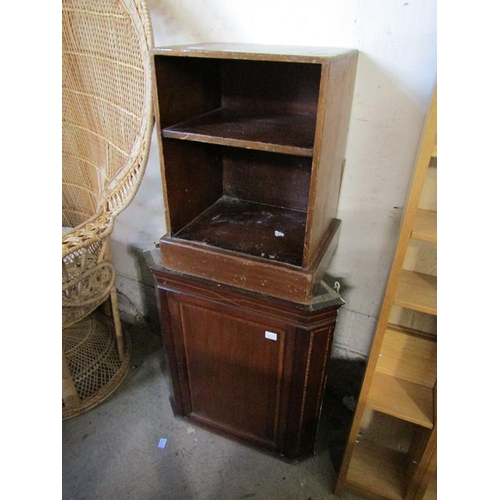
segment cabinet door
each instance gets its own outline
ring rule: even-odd
[[[186,382],[181,385],[184,415],[199,422],[272,450],[280,448],[280,401],[284,393],[283,383],[286,331],[284,325],[268,325],[261,318],[248,316],[243,317],[222,307],[212,309],[198,303],[186,302],[178,298],[170,302],[173,322],[173,332],[178,345],[182,345],[182,360],[178,360]]]

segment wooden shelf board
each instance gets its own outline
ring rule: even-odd
[[[402,269],[394,299],[394,304],[410,309],[433,315],[437,315],[437,277]]]
[[[306,213],[301,211],[244,201],[224,196],[184,228],[174,235],[178,239],[197,242],[209,246],[229,250],[298,266],[302,265],[302,251],[305,235]]]
[[[402,500],[404,493],[404,487],[406,455],[400,452],[386,448],[366,440],[360,440],[355,446],[347,476],[346,485],[348,489],[367,497],[370,498],[374,495],[379,495],[384,498],[392,500]]]
[[[367,405],[375,410],[426,428],[432,429],[434,424],[433,419],[434,415],[433,390],[427,387],[400,379],[396,377],[375,371],[370,388],[367,400]]]
[[[420,240],[428,242],[437,243],[437,212],[430,210],[418,209],[415,217],[413,229],[411,237]]]
[[[432,154],[431,156],[437,158],[437,144],[436,144],[433,149]]]
[[[385,331],[376,367],[377,372],[396,377],[417,384],[425,386],[430,389],[434,387],[437,377],[437,337],[412,330],[400,328],[394,325],[388,325]]]
[[[300,115],[267,113],[237,109],[220,108],[167,128],[162,129],[162,136],[167,138],[208,143],[259,150],[302,156],[312,157],[313,151],[316,119],[315,115]]]

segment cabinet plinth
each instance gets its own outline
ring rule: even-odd
[[[173,391],[173,405],[175,414],[227,437],[233,438],[289,461],[296,461],[313,454],[337,312],[343,301],[324,280],[318,288],[317,294],[309,306],[284,301],[167,270],[160,266],[151,266],[157,289],[165,350],[168,357]]]

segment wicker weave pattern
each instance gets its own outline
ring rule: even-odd
[[[130,339],[125,335],[125,360],[120,359],[116,347],[111,321],[103,315],[97,315],[86,318],[81,322],[65,330],[65,334],[63,338],[63,347],[76,394],[74,398],[63,399],[63,419],[75,416],[94,407],[111,394],[119,385],[128,371],[128,362],[130,358]]]
[[[116,216],[127,207],[137,192],[147,164],[153,124],[150,51],[153,45],[152,29],[146,4],[141,0],[62,0],[62,202],[62,226],[74,228],[62,236],[63,382],[63,417],[74,415],[95,405],[113,390],[124,376],[129,355],[128,344],[122,334],[116,303],[115,274],[109,251],[109,239]],[[110,297],[114,321],[97,326],[88,315]]]
[[[76,227],[101,211],[111,211],[114,217],[129,204],[135,195],[143,174],[149,150],[153,122],[149,50],[152,45],[152,31],[147,10],[143,2],[129,0],[125,2],[78,0],[63,0],[63,221],[62,226]]]
[[[62,7],[63,46],[62,135],[63,226],[74,227],[72,231],[63,236],[63,326],[74,322],[73,311],[70,318],[64,316],[64,308],[71,302],[75,308],[79,299],[87,311],[82,311],[81,316],[98,306],[107,296],[109,284],[109,267],[103,266],[103,260],[108,256],[106,239],[112,231],[115,217],[133,200],[143,176],[149,151],[153,121],[151,89],[151,74],[149,50],[152,46],[152,32],[147,8],[143,2],[130,0],[117,1],[63,0]],[[94,267],[94,286],[89,288],[89,265]],[[100,281],[98,270],[102,270],[102,294],[96,293]],[[79,271],[87,286],[76,286]],[[95,297],[94,305],[89,305],[90,289]],[[100,242],[101,249],[91,248]]]

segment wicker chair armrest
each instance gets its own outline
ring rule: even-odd
[[[62,236],[62,257],[63,259],[69,255],[93,244],[109,235],[112,231],[114,223],[114,215],[106,211],[101,211],[75,228],[69,231]]]
[[[114,218],[124,210],[131,202],[134,198],[141,184],[146,168],[148,160],[150,148],[152,128],[154,124],[154,118],[150,114],[145,117],[142,129],[142,138],[136,146],[137,151],[131,154],[127,163],[117,177],[110,182],[103,197],[103,206],[111,215]]]

